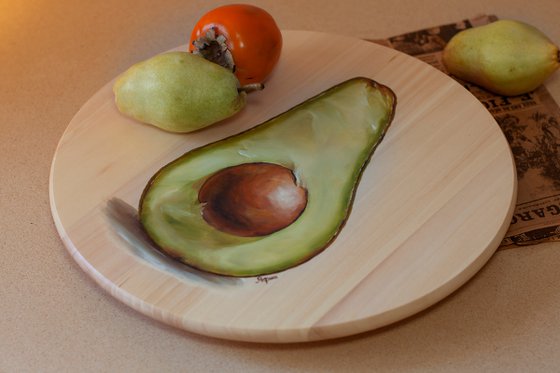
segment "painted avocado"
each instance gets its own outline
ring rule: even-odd
[[[161,251],[195,268],[222,275],[245,277],[275,273],[305,262],[326,248],[336,237],[348,217],[361,175],[393,119],[397,96],[389,88],[367,78],[357,77],[341,83],[273,118],[244,132],[190,151],[163,167],[151,178],[140,199],[139,214],[143,227]]]

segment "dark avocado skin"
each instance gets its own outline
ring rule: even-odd
[[[246,131],[190,151],[160,169],[149,181],[140,199],[139,212],[141,222],[146,232],[162,252],[188,265],[211,273],[239,277],[256,276],[279,272],[303,263],[321,252],[335,239],[347,220],[362,173],[393,120],[396,107],[396,96],[391,89],[368,78],[358,77],[341,83],[305,101],[289,110]],[[299,217],[287,227],[268,235],[256,237],[242,237],[220,231],[205,221],[202,216],[203,205],[199,202],[198,191],[207,179],[224,169],[246,163],[263,163],[280,165],[293,171],[298,184],[307,190],[307,205]]]

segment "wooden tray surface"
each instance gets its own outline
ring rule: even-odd
[[[314,32],[285,31],[283,55],[264,91],[250,95],[248,106],[238,115],[219,124],[192,134],[170,134],[122,116],[114,106],[111,81],[82,106],[61,138],[52,165],[50,183],[51,210],[60,236],[78,264],[102,287],[129,306],[149,316],[188,331],[226,339],[262,342],[295,342],[328,339],[364,332],[399,320],[424,309],[450,294],[478,271],[494,252],[509,226],[516,195],[515,168],[509,147],[495,120],[474,97],[453,80],[427,64],[396,51],[362,40]],[[345,80],[357,76],[369,77],[392,88],[399,100],[393,124],[362,175],[350,217],[337,239],[324,251],[306,263],[269,277],[237,279],[203,274],[173,263],[151,250],[139,231],[133,214],[145,184],[159,168],[189,150],[248,129]]]

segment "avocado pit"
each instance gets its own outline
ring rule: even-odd
[[[198,198],[203,205],[202,214],[205,221],[218,230],[235,235],[245,237],[254,237],[268,235],[289,226],[300,216],[307,204],[307,190],[301,186],[297,185],[297,181],[291,169],[275,164],[259,162],[243,164],[225,168],[209,177],[200,188]]]

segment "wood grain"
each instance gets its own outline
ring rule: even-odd
[[[426,64],[398,52],[365,41],[313,32],[285,31],[284,50],[279,64],[264,91],[250,95],[248,107],[235,117],[197,133],[181,135],[167,133],[124,117],[115,108],[110,82],[92,97],[74,117],[61,139],[52,164],[50,182],[50,201],[55,224],[66,246],[78,264],[104,289],[134,309],[158,320],[193,332],[226,339],[262,342],[292,342],[328,339],[364,332],[399,320],[426,308],[450,294],[476,273],[495,251],[509,224],[516,195],[515,168],[508,144],[495,121],[477,100],[453,80]],[[335,242],[323,252],[304,264],[269,277],[232,280],[201,276],[185,267],[184,273],[161,259],[139,255],[138,247],[147,248],[141,238],[125,240],[120,228],[109,219],[106,210],[108,201],[115,198],[136,207],[144,186],[154,172],[186,151],[247,129],[338,83],[356,76],[370,77],[394,89],[398,102],[394,122],[363,175],[348,222]]]

